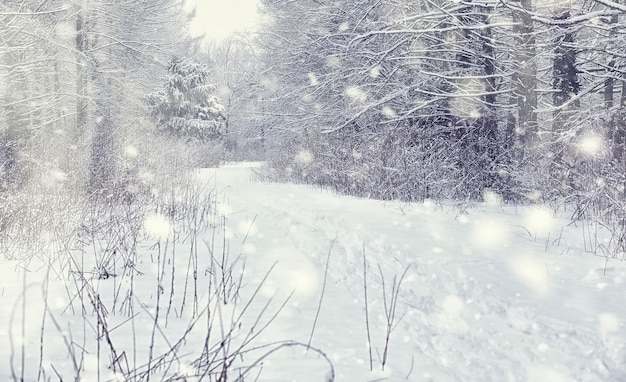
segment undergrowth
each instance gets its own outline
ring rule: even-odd
[[[325,380],[334,381],[333,363],[321,350],[295,341],[263,342],[261,336],[280,314],[290,298],[266,297],[259,294],[273,267],[257,285],[249,285],[244,278],[246,261],[239,253],[231,253],[227,237],[227,218],[218,212],[218,195],[210,184],[197,182],[193,173],[181,173],[133,195],[122,192],[95,199],[71,199],[62,192],[40,195],[47,199],[40,210],[19,209],[13,214],[5,214],[0,239],[4,255],[14,263],[23,283],[11,311],[10,340],[10,375],[14,381],[76,381],[86,379],[100,381],[156,381],[199,380],[210,381],[247,380],[260,373],[264,360],[284,348],[303,347],[326,361],[330,370]],[[17,231],[17,221],[26,226],[26,230]]]

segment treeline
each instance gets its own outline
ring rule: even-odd
[[[557,2],[543,1],[350,0],[292,1],[263,0],[264,21],[255,44],[263,73],[255,90],[263,95],[256,108],[257,127],[267,148],[271,177],[326,186],[344,193],[384,199],[415,201],[431,198],[470,201],[483,199],[485,194],[507,201],[547,203],[555,207],[574,204],[583,215],[590,205],[624,215],[626,160],[626,82],[623,75],[626,65],[625,6],[609,0]]]

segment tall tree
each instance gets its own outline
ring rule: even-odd
[[[22,165],[34,172],[31,179],[42,179],[36,172],[48,168],[59,168],[70,176],[75,183],[87,185],[89,194],[107,192],[114,187],[118,177],[116,148],[128,130],[132,128],[131,119],[144,112],[143,95],[155,89],[158,84],[156,73],[164,73],[171,56],[186,54],[190,43],[186,30],[187,17],[181,0],[126,0],[111,2],[88,0],[69,1],[65,0],[7,0],[0,3],[0,62],[0,76],[8,86],[2,87],[0,117],[4,122],[0,147],[2,162],[6,168],[16,168],[20,157],[31,158]],[[3,171],[4,183],[16,183],[6,177],[13,171]],[[41,162],[32,158],[47,158]]]
[[[227,126],[224,106],[219,101],[214,94],[215,86],[208,83],[208,68],[204,65],[176,58],[169,63],[167,78],[162,89],[155,93],[148,95],[147,99],[153,117],[156,121],[159,129],[164,132],[175,137],[189,140],[206,141],[211,140],[215,142],[222,139],[226,133]]]
[[[78,98],[77,127],[80,133],[91,137],[88,182],[90,192],[100,192],[115,186],[116,168],[116,133],[126,128],[128,113],[140,105],[140,94],[145,91],[150,80],[147,70],[157,70],[169,56],[180,52],[188,40],[184,33],[183,2],[176,0],[159,0],[147,3],[139,0],[129,0],[111,3],[88,0],[81,0],[76,11],[76,49],[78,57],[77,90]],[[92,99],[91,108],[83,104],[85,99]],[[82,93],[90,92],[89,97],[81,97]]]

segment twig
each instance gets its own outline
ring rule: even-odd
[[[25,331],[26,327],[26,296],[27,280],[26,275],[28,271],[24,270],[23,283],[22,313],[21,348],[21,377],[20,381],[24,381],[25,363],[25,351],[26,335]]]
[[[172,249],[171,270],[171,274],[170,291],[167,311],[165,315],[165,325],[167,328],[170,313],[173,303],[174,296],[175,290],[175,280],[176,258],[176,240],[172,240]],[[195,218],[194,221],[195,223]],[[175,232],[174,235],[175,237]]]
[[[367,337],[368,353],[369,357],[370,371],[373,371],[373,361],[372,350],[370,329],[369,316],[368,296],[367,291],[367,263],[366,258],[365,247],[363,243],[363,266],[364,292],[365,314],[365,320]]]
[[[311,347],[310,346],[314,333],[318,319],[321,308],[322,303],[324,296],[328,273],[330,258],[332,251],[334,245],[338,237],[335,237],[332,241],[328,252],[322,288],[320,295],[320,299],[318,304],[316,313],[315,317],[310,334],[307,345],[307,347]]]
[[[45,373],[43,369],[44,340],[47,311],[48,310],[44,309],[41,326],[40,335],[40,354],[38,372],[37,381],[41,381],[42,373]],[[48,291],[49,279],[50,267],[47,268],[45,279],[45,283],[42,287],[42,292],[44,300],[44,308],[48,303]]]
[[[330,368],[329,372],[325,377],[324,382],[333,382],[335,379],[335,373],[334,366],[331,360],[324,352],[319,349],[312,347],[308,344],[304,344],[299,342],[293,341],[287,341],[279,344],[264,354],[256,360],[242,372],[236,380],[236,382],[243,382],[245,375],[262,363],[265,359],[274,353],[283,348],[290,347],[304,347],[308,350],[311,350],[320,355],[328,364]]]
[[[384,370],[387,361],[388,355],[390,337],[393,330],[396,317],[397,302],[399,297],[399,293],[401,285],[410,267],[406,267],[399,280],[397,280],[395,275],[392,282],[389,304],[387,299],[384,274],[380,265],[378,266],[381,278],[383,293],[383,301],[387,325],[386,324],[385,343],[381,363],[382,370]]]
[[[250,225],[242,242],[242,244],[245,244],[246,241],[256,220],[258,215],[255,215]]]
[[[149,349],[148,360],[148,372],[146,376],[146,381],[149,382],[150,378],[150,372],[154,353],[155,339],[155,335],[158,325],[160,306],[161,284],[162,276],[159,268],[161,264],[161,244],[160,239],[157,244],[158,251],[157,254],[157,269],[159,269],[157,273],[156,304],[152,330],[151,333]]]
[[[405,378],[407,380],[409,380],[411,374],[412,374],[414,366],[415,357],[413,356],[412,355],[410,368]]]

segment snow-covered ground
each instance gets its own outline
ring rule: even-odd
[[[626,381],[625,263],[586,253],[582,227],[541,208],[481,204],[468,209],[432,202],[409,204],[340,196],[310,186],[253,182],[249,164],[234,164],[200,171],[200,180],[215,185],[219,226],[211,233],[216,239],[216,258],[226,253],[232,261],[241,255],[234,270],[243,271],[243,287],[233,298],[241,303],[221,304],[216,327],[232,329],[227,317],[234,317],[234,343],[254,333],[254,338],[237,361],[237,368],[257,364],[245,380],[274,381],[329,381],[333,364],[335,381]],[[97,327],[93,305],[84,313],[68,308],[68,298],[78,295],[67,288],[69,276],[50,274],[45,284],[46,267],[22,270],[21,263],[3,260],[0,300],[0,360],[0,381],[22,376],[22,363],[26,380],[59,380],[56,374],[72,377],[75,367],[67,349],[73,349],[83,380],[124,380],[123,372],[111,370],[109,338],[94,341],[104,330]],[[175,251],[167,250],[170,223],[153,216],[145,224],[153,239],[139,244],[138,272],[131,281],[129,276],[88,281],[105,306],[110,340],[125,364],[139,364],[151,350],[158,355],[189,331],[171,364],[172,371],[191,376],[199,370],[192,361],[201,353],[207,324],[190,327],[192,277],[188,277],[194,250],[183,239]],[[209,238],[196,248],[198,269],[207,269]],[[126,283],[135,283],[133,299],[112,298]],[[111,304],[135,300],[132,320]],[[210,305],[211,294],[199,286],[198,309]],[[197,285],[206,285],[211,272],[197,272]],[[161,317],[156,331],[153,318],[158,310]],[[260,284],[249,308],[244,308]],[[371,372],[368,327],[371,347]]]

